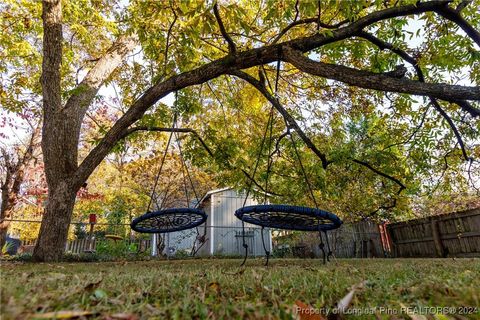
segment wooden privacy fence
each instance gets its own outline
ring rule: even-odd
[[[370,221],[363,221],[354,223],[342,225],[339,229],[332,230],[327,232],[329,244],[334,255],[338,258],[381,258],[389,255],[384,239],[384,229],[375,223]],[[317,257],[321,257],[322,254],[319,248],[319,241],[318,232],[306,232],[301,235],[299,243],[292,248],[292,251],[303,249],[307,251],[307,254],[299,254],[296,256],[309,256],[308,251]],[[324,243],[326,237],[322,234]]]
[[[376,223],[369,221],[363,221],[351,224],[343,224],[340,228],[327,232],[332,250],[337,258],[363,258],[384,257],[388,255],[382,241],[382,230]]]
[[[392,255],[395,257],[480,257],[480,208],[476,209],[425,218],[390,224],[387,227],[389,237],[392,248]]]

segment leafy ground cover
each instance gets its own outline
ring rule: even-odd
[[[327,318],[373,319],[480,319],[480,312],[476,309],[480,304],[480,259],[408,259],[338,260],[323,266],[319,260],[282,259],[272,260],[270,267],[264,267],[261,260],[248,260],[246,268],[239,268],[240,260],[230,259],[197,259],[187,260],[124,262],[39,264],[12,262],[1,262],[1,311],[3,319],[45,318],[78,316],[90,319],[186,319],[193,318],[202,319],[271,318],[290,319],[298,305],[313,307],[315,312],[323,312],[347,301],[349,308],[345,316],[331,315]],[[309,318],[304,314],[296,315],[303,319],[322,319],[317,315]],[[348,292],[354,296],[349,303]],[[408,314],[406,308],[410,311],[418,314]],[[441,307],[447,307],[452,309],[436,309]],[[55,311],[65,311],[55,315]]]

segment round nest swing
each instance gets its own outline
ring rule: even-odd
[[[163,155],[158,172],[156,176],[146,213],[143,215],[134,219],[130,225],[131,229],[140,233],[167,233],[180,231],[197,227],[202,224],[207,220],[207,214],[202,210],[195,208],[184,207],[176,208],[162,209],[155,211],[149,211],[153,203],[156,190],[158,183],[171,141],[177,127],[177,115],[175,112],[173,119],[172,128]],[[198,203],[198,197],[182,153],[180,141],[177,135],[175,135],[182,164],[182,173],[184,181],[186,203],[190,203],[187,189],[186,176],[190,182]],[[184,167],[187,172],[185,177]],[[175,101],[177,101],[177,95],[175,95]],[[198,237],[198,228],[197,235]]]
[[[269,228],[304,231],[325,231],[335,229],[341,226],[342,222],[335,214],[319,209],[306,207],[286,205],[255,205],[253,206],[245,206],[235,211],[235,216],[245,222]]]
[[[131,227],[134,231],[142,233],[166,233],[185,230],[196,227],[202,224],[206,221],[207,217],[206,213],[200,209],[190,208],[173,208],[169,209],[166,209],[153,212],[149,212],[133,220],[131,224]]]

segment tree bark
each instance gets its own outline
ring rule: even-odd
[[[352,86],[381,91],[404,93],[439,98],[447,101],[464,100],[480,100],[480,87],[469,87],[454,85],[430,83],[389,76],[389,73],[375,73],[338,65],[321,62],[312,60],[303,55],[301,51],[295,50],[290,47],[284,47],[283,51],[285,60],[301,71],[314,75],[342,82]]]
[[[135,47],[136,41],[134,37],[126,36],[120,36],[89,72],[63,106],[61,96],[62,91],[60,69],[62,57],[62,9],[60,0],[43,0],[42,5],[42,16],[44,32],[43,39],[43,57],[41,81],[43,98],[43,118],[42,147],[45,169],[45,174],[48,187],[48,197],[40,232],[33,256],[36,261],[55,261],[60,259],[63,253],[77,192],[86,180],[74,179],[78,166],[78,148],[81,126],[87,110],[102,84],[124,60],[126,55]]]
[[[43,217],[39,235],[34,251],[33,258],[38,261],[59,261],[63,255],[65,248],[71,219],[77,191],[72,185],[64,181],[60,181],[57,185],[55,189],[49,189],[48,200]]]

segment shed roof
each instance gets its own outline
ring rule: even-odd
[[[228,190],[232,190],[234,188],[230,187],[224,187],[226,188],[221,188],[212,190],[207,192],[201,199],[198,203],[197,206],[197,207],[201,207],[204,202],[208,200],[211,196],[211,195],[223,192]]]

